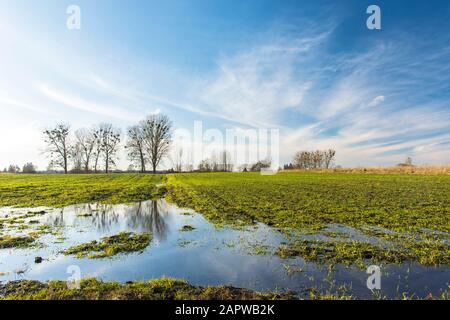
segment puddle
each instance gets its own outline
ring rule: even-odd
[[[287,239],[279,232],[263,224],[240,229],[224,228],[218,229],[194,211],[180,208],[161,200],[128,205],[78,205],[57,209],[36,208],[32,209],[0,208],[0,217],[23,215],[30,211],[36,212],[44,210],[46,214],[24,217],[24,221],[39,220],[36,224],[26,224],[33,230],[44,224],[51,227],[52,234],[46,234],[37,239],[42,245],[27,249],[0,249],[0,281],[24,279],[48,280],[55,279],[65,280],[71,275],[66,272],[76,266],[80,268],[82,277],[95,277],[104,280],[126,281],[143,280],[165,276],[185,279],[195,285],[230,285],[257,290],[294,290],[301,296],[306,295],[306,290],[311,287],[322,288],[337,287],[344,284],[351,287],[351,293],[360,298],[371,298],[373,293],[366,287],[367,275],[363,270],[351,267],[337,266],[330,272],[327,267],[304,261],[300,258],[282,259],[272,254],[276,248]],[[438,294],[443,290],[448,290],[450,275],[447,267],[426,267],[413,263],[382,267],[382,293],[392,297],[399,297],[404,292],[414,293],[419,296],[425,296],[429,293]],[[74,245],[87,242],[116,234],[123,231],[134,232],[153,232],[153,241],[142,253],[120,254],[111,258],[97,259],[79,259],[59,253]],[[351,238],[364,238],[363,234],[357,233],[344,226],[333,226],[330,230],[350,234]],[[0,233],[25,234],[31,229],[9,231],[4,226]],[[38,265],[33,261],[38,255],[45,260]],[[192,230],[183,230],[183,226],[193,226]]]

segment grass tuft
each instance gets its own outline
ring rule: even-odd
[[[152,238],[151,233],[134,234],[127,232],[118,233],[120,234],[102,238],[100,242],[94,241],[88,243],[77,245],[65,250],[63,253],[66,255],[76,255],[77,258],[83,258],[87,257],[91,259],[111,257],[120,253],[141,252],[150,244]]]
[[[103,282],[93,278],[87,278],[81,280],[79,289],[69,289],[66,282],[62,281],[50,281],[47,283],[43,283],[36,281],[26,280],[9,282],[5,284],[0,284],[0,298],[11,300],[252,300],[275,299],[293,299],[294,295],[287,293],[276,293],[274,292],[262,293],[255,292],[247,289],[236,288],[228,286],[201,287],[191,285],[184,281],[170,278],[164,278],[147,281],[140,281],[123,284],[116,282]]]

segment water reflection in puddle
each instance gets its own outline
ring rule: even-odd
[[[306,262],[299,258],[283,260],[273,254],[275,249],[286,240],[281,233],[262,224],[237,230],[230,228],[217,228],[192,210],[181,209],[162,200],[127,205],[77,205],[58,209],[46,210],[45,214],[26,219],[26,221],[35,220],[52,227],[53,234],[45,234],[37,240],[44,245],[28,249],[0,249],[0,281],[23,279],[47,280],[52,279],[67,279],[70,275],[65,272],[70,265],[80,266],[82,277],[95,277],[105,280],[125,281],[150,279],[165,276],[185,279],[196,285],[216,285],[223,284],[259,290],[293,290],[303,295],[309,287],[326,288],[343,284],[352,286],[351,292],[361,298],[370,298],[373,294],[366,287],[367,274],[363,270],[338,266],[331,273],[326,267]],[[447,289],[449,273],[447,268],[431,268],[413,264],[383,267],[382,290],[391,297],[398,297],[403,292],[412,292],[424,296],[430,292],[437,294],[442,289]],[[78,259],[60,254],[62,250],[74,245],[116,234],[122,231],[141,232],[152,231],[153,241],[142,253],[134,253],[102,259]],[[2,208],[0,212],[0,217],[28,212],[24,209]],[[44,261],[38,265],[33,262],[36,256],[43,256]],[[186,224],[193,227],[193,231],[181,231]]]

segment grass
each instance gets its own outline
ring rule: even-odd
[[[6,248],[10,249],[15,248],[25,248],[41,246],[42,244],[36,240],[43,235],[48,234],[57,235],[58,233],[57,227],[52,227],[45,224],[41,224],[41,221],[32,218],[47,214],[42,210],[40,211],[34,211],[11,213],[3,216],[0,220],[0,244],[0,248]]]
[[[182,206],[194,208],[216,222],[234,223],[237,219],[246,222],[260,221],[277,228],[296,228],[318,230],[329,224],[342,224],[353,227],[360,227],[366,225],[376,226],[398,231],[415,231],[425,228],[446,232],[450,231],[450,176],[419,176],[392,174],[388,175],[374,174],[297,173],[280,173],[273,176],[265,176],[255,173],[218,173],[214,174],[182,174],[169,177],[169,198]]]
[[[61,175],[22,175],[0,174],[0,206],[50,206],[59,207],[72,204],[97,202],[108,203],[136,202],[162,196],[167,192],[166,198],[180,206],[194,209],[218,226],[226,225],[241,226],[262,222],[281,231],[291,239],[286,248],[278,249],[284,257],[295,255],[314,261],[362,265],[367,262],[379,262],[394,263],[411,260],[424,265],[450,265],[450,175],[429,169],[432,174],[386,173],[392,171],[332,172],[282,172],[272,176],[264,176],[257,173],[200,173],[165,175],[135,174]],[[332,231],[328,233],[330,240],[320,242],[305,240],[302,235],[323,233],[328,226],[337,224],[351,227],[373,240],[361,241]],[[0,221],[1,226],[24,224],[21,218],[7,218]],[[388,242],[389,247],[381,246],[372,239]],[[401,170],[418,170],[418,166]]]
[[[184,281],[168,278],[146,281],[141,281],[122,284],[117,282],[104,282],[91,278],[81,280],[79,289],[68,289],[66,281],[51,281],[47,283],[43,283],[31,280],[26,280],[9,282],[4,285],[0,284],[0,299],[17,300],[251,300],[274,299],[291,299],[295,297],[291,294],[267,293],[260,293],[245,289],[236,288],[228,286],[217,286],[201,287],[191,285]]]
[[[337,170],[333,172],[284,172],[271,176],[264,176],[257,173],[201,173],[164,175],[135,174],[61,175],[22,175],[0,174],[0,206],[33,207],[45,206],[58,207],[80,203],[130,203],[164,196],[179,206],[194,209],[219,227],[225,225],[240,227],[260,222],[279,230],[285,235],[288,241],[277,248],[267,247],[264,241],[246,244],[253,254],[276,254],[285,260],[287,274],[304,271],[289,267],[290,258],[295,257],[332,267],[336,264],[351,265],[363,268],[369,264],[393,264],[413,261],[426,266],[450,266],[450,176],[444,171],[414,168],[415,172],[400,172],[384,170]],[[122,283],[83,279],[79,290],[69,290],[63,281],[38,282],[25,280],[0,284],[0,298],[15,299],[269,299],[294,298],[290,294],[262,293],[230,287],[198,287],[179,280],[165,278],[143,282]],[[72,247],[63,252],[81,258],[104,258],[118,254],[143,251],[152,240],[151,234],[123,233]],[[0,232],[27,229],[31,230],[28,235],[0,235],[0,249],[36,246],[36,240],[40,235],[50,233],[57,235],[50,226],[31,223],[46,211],[26,211],[18,215],[0,217]],[[308,299],[355,299],[351,291],[311,290]],[[349,227],[363,237],[355,238],[348,228],[332,228],[337,225]],[[180,247],[195,244],[192,240],[179,240]],[[449,299],[448,289],[440,296],[426,298]],[[181,230],[192,231],[193,226],[185,224]],[[405,294],[402,299],[418,299],[419,297]]]
[[[164,176],[160,175],[142,174],[108,174],[85,175],[79,174],[61,175],[35,174],[37,175],[17,174],[0,174],[0,206],[36,207],[38,206],[61,207],[74,204],[85,203],[105,203],[112,204],[142,201],[161,196],[164,194],[165,190],[157,185],[164,182]]]
[[[0,285],[0,300],[293,300],[299,297],[290,292],[258,292],[247,289],[224,286],[194,286],[182,280],[164,277],[147,281],[139,281],[123,283],[113,282],[105,282],[92,278],[81,279],[79,288],[68,289],[67,282],[55,280],[45,283],[33,280],[27,280],[11,281]],[[315,288],[309,288],[309,299],[316,300],[352,300],[357,298],[351,294],[349,288],[342,286],[332,290],[327,290]],[[408,300],[413,299],[444,300],[449,300],[449,292],[446,290],[439,295],[422,297],[405,293],[396,299]],[[376,299],[388,299],[384,296],[375,296]]]
[[[385,248],[361,241],[316,241],[300,240],[288,245],[283,245],[278,248],[277,253],[280,257],[285,258],[300,256],[307,261],[312,261],[322,263],[338,263],[348,265],[355,265],[365,269],[365,261],[371,261],[371,263],[401,263],[405,261],[415,260],[424,265],[443,265],[449,263],[449,251],[448,245],[443,244],[440,246],[434,243],[427,245],[415,244],[412,242],[401,243],[391,248]],[[410,250],[406,246],[411,246]],[[424,250],[422,254],[421,249]]]
[[[122,253],[139,252],[144,250],[149,245],[152,238],[150,233],[135,234],[127,232],[118,233],[120,234],[102,238],[100,242],[94,241],[88,243],[77,245],[65,250],[63,253],[66,255],[76,255],[77,258],[83,258],[87,257],[91,259],[110,257]]]
[[[315,260],[326,260],[336,263],[359,263],[363,261],[376,261],[394,263],[406,260],[413,260],[425,265],[450,265],[450,245],[448,244],[450,227],[450,175],[431,175],[293,172],[283,172],[272,176],[264,176],[257,173],[228,173],[180,174],[169,176],[167,198],[180,206],[193,208],[217,225],[240,225],[251,224],[258,221],[279,229],[287,235],[296,235],[288,246],[295,253],[310,260],[317,253]],[[394,249],[388,250],[375,244],[359,241],[351,241],[343,242],[339,237],[326,243],[302,242],[298,235],[318,232],[333,224],[345,225],[366,233],[368,227],[375,227],[386,231],[372,236],[389,241]],[[439,236],[436,231],[443,232]]]
[[[315,171],[313,172],[336,173],[367,173],[390,174],[394,173],[399,174],[450,174],[450,165],[434,165],[436,166],[423,165],[417,166],[413,165],[411,166],[380,166],[364,167],[342,168],[323,169],[307,170],[302,169],[282,170],[285,172],[308,172]]]
[[[11,248],[25,248],[29,247],[34,244],[35,239],[34,237],[28,236],[14,236],[6,235],[1,237],[0,238],[0,249]]]

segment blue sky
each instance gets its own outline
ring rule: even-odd
[[[224,129],[236,127],[280,129],[282,163],[289,162],[296,150],[324,148],[336,148],[338,164],[346,166],[396,164],[411,155],[417,164],[448,164],[450,156],[450,3],[446,1],[212,1],[50,1],[0,1],[0,167],[33,161],[43,170],[46,166],[41,133],[42,129],[59,121],[69,122],[74,129],[104,121],[111,122],[123,129],[150,113],[161,112],[169,115],[176,127],[192,129],[194,120],[202,120],[205,127]],[[66,27],[66,7],[73,3],[81,8],[81,30],[69,31]],[[371,4],[380,5],[382,14],[382,30],[368,30],[366,8]],[[126,157],[122,155],[121,166],[126,167]]]

